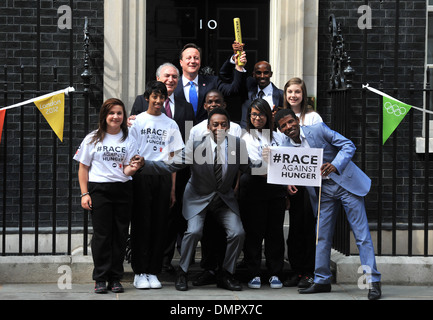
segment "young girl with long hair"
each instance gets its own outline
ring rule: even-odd
[[[79,163],[78,175],[81,192],[81,207],[91,212],[93,235],[91,242],[92,255],[94,263],[93,278],[95,282],[95,293],[106,293],[108,284],[108,289],[114,292],[124,292],[123,287],[120,282],[124,272],[123,266],[132,207],[132,184],[131,177],[141,166],[141,159],[137,156],[138,150],[135,140],[128,135],[126,112],[123,102],[118,99],[112,98],[104,102],[100,111],[98,129],[92,132],[85,137],[74,157]]]

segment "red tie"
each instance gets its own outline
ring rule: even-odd
[[[170,99],[167,99],[166,102],[165,106],[166,114],[169,118],[172,118],[172,115],[170,105]]]

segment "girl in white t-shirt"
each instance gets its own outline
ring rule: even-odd
[[[283,229],[287,192],[285,186],[267,184],[266,173],[261,174],[242,174],[240,182],[240,206],[242,222],[245,230],[244,256],[250,279],[247,285],[251,288],[260,288],[261,280],[262,242],[265,241],[265,251],[266,265],[270,276],[269,281],[271,288],[282,288],[282,283],[279,279],[282,275],[284,263],[284,236]],[[241,138],[245,140],[250,160],[262,160],[262,154],[263,148],[279,145],[275,138],[279,135],[273,131],[273,118],[268,102],[262,99],[256,99],[248,109],[247,120],[247,132]]]
[[[108,288],[114,292],[124,292],[120,280],[123,275],[123,264],[126,248],[132,205],[132,185],[131,176],[140,168],[142,163],[139,159],[137,146],[134,139],[129,136],[126,121],[126,111],[123,102],[117,99],[108,99],[101,107],[99,119],[99,128],[86,136],[76,153],[73,159],[79,162],[79,168],[78,175],[81,192],[81,204],[84,209],[92,212],[93,235],[91,246],[94,263],[93,278],[95,282],[95,293],[106,293],[108,280]]]
[[[288,257],[293,273],[284,283],[285,286],[297,286],[301,288],[308,287],[311,283],[314,271],[315,259],[315,221],[313,212],[307,191],[304,186],[289,186],[288,189],[290,202],[289,215],[290,221],[289,234],[287,239]],[[285,84],[284,91],[284,108],[291,108],[299,119],[301,126],[309,126],[314,125],[323,121],[320,115],[311,108],[308,104],[308,97],[305,82],[301,79],[296,77],[291,79]],[[290,139],[284,135],[283,135],[284,139]]]

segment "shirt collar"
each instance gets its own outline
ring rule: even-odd
[[[183,87],[187,87],[185,86],[189,85],[190,81],[191,80],[189,80],[183,75],[182,74],[182,79]],[[198,74],[194,80],[193,79],[194,84],[198,86]]]
[[[306,141],[307,141],[304,133],[302,129],[302,127],[300,127],[300,137],[301,143],[297,143],[295,142],[290,138],[289,137],[291,144],[292,144],[297,147],[300,147],[304,145]]]
[[[272,95],[273,91],[272,85],[271,82],[268,86],[263,89],[258,88],[257,94],[258,93],[261,91],[263,91],[265,95],[265,96]]]
[[[170,102],[170,103],[174,103],[174,91],[168,98]]]
[[[214,140],[212,136],[210,138],[212,150],[215,150],[215,147],[217,147],[217,143]],[[227,136],[221,144],[222,149],[225,149],[225,147],[227,143]]]

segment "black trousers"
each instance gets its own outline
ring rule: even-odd
[[[298,192],[294,195],[290,197],[290,202],[289,217],[290,221],[289,232],[287,240],[288,258],[292,271],[299,274],[314,274],[315,264],[315,232],[316,220],[312,208],[307,189],[301,186],[298,186]]]
[[[274,185],[266,183],[266,178],[261,176],[254,176],[247,174],[242,174],[240,184],[240,205],[242,222],[246,233],[244,248],[244,256],[248,271],[250,277],[260,276],[261,271],[262,251],[262,247],[263,239],[265,242],[265,248],[264,252],[266,261],[266,266],[270,275],[274,275],[281,276],[282,271],[284,264],[284,232],[283,230],[287,191],[285,186]]]
[[[189,166],[177,172],[176,177],[176,202],[174,206],[170,210],[169,214],[167,230],[165,234],[164,255],[163,262],[165,265],[169,265],[173,258],[176,247],[180,255],[180,248],[183,236],[187,228],[187,222],[182,214],[183,196],[186,185],[190,177],[190,171]]]
[[[91,242],[92,255],[94,263],[93,278],[96,281],[112,281],[121,279],[124,272],[123,264],[124,260],[132,207],[132,181],[122,183],[94,183],[90,182],[88,186],[92,202],[93,209],[91,215],[93,230],[93,236]]]
[[[162,269],[162,262],[164,253],[169,214],[169,206],[172,181],[171,175],[144,175],[139,171],[134,175],[133,182],[133,187],[134,203],[131,222],[131,266],[135,274],[140,274],[144,273],[151,274],[159,274]]]

